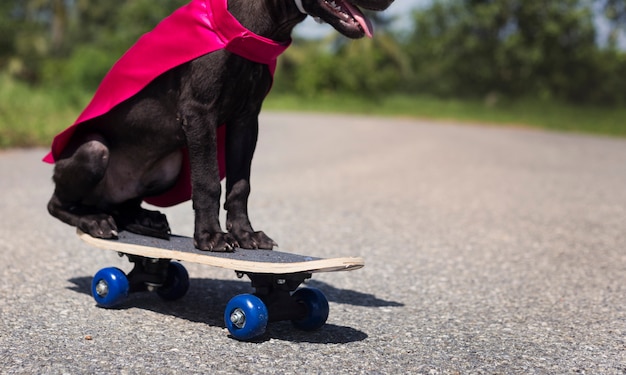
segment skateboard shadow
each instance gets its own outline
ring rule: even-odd
[[[336,303],[366,307],[404,307],[403,303],[381,299],[372,294],[359,292],[353,290],[337,288],[327,283],[317,280],[307,280],[304,285],[310,287],[320,289],[324,293],[328,300]]]
[[[120,305],[114,308],[120,310],[135,308],[139,308],[160,314],[172,316],[192,322],[205,324],[216,327],[225,328],[223,317],[225,307],[231,298],[238,294],[252,293],[253,289],[248,281],[213,279],[192,279],[190,281],[190,289],[182,299],[177,301],[164,301],[154,293],[133,293]],[[333,344],[338,344],[354,342],[365,340],[368,336],[363,332],[351,327],[327,324],[320,330],[312,332],[305,332],[294,329],[290,322],[275,322],[268,325],[266,333],[255,341],[260,342],[276,339],[294,342]],[[363,295],[358,293],[351,295],[351,291],[337,289],[325,283],[315,282],[307,282],[306,286],[322,289],[327,296],[329,301],[356,305],[356,303],[338,299],[346,297],[354,298]],[[91,295],[91,283],[92,277],[79,277],[67,280],[73,284],[66,288],[82,294]],[[386,304],[366,306],[390,306]]]
[[[120,310],[138,308],[173,316],[193,322],[202,323],[219,327],[225,327],[223,320],[223,309],[231,298],[238,294],[251,293],[252,289],[247,282],[235,280],[203,279],[197,279],[191,278],[188,293],[181,299],[176,301],[169,301],[163,300],[155,293],[144,292],[132,293],[119,305],[113,308]],[[91,296],[91,283],[92,277],[79,277],[67,280],[73,284],[67,288],[73,291]]]

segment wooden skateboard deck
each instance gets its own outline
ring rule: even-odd
[[[202,264],[248,273],[276,274],[307,273],[345,271],[355,270],[364,267],[364,258],[358,257],[320,258],[271,250],[253,250],[237,249],[233,252],[209,252],[197,250],[194,246],[192,237],[172,235],[170,240],[166,240],[134,234],[129,232],[120,232],[118,240],[109,240],[96,238],[77,230],[78,236],[87,243],[96,247],[122,253],[157,259],[169,259]]]
[[[238,277],[249,276],[255,294],[243,294],[233,297],[226,306],[224,313],[224,323],[233,337],[240,340],[251,340],[263,334],[269,321],[291,320],[295,327],[307,331],[318,329],[324,325],[329,313],[328,301],[322,292],[314,288],[298,288],[305,280],[311,278],[313,273],[357,270],[365,265],[362,257],[320,258],[269,250],[252,250],[236,249],[231,253],[205,252],[195,249],[192,238],[174,235],[168,240],[143,236],[127,232],[121,232],[116,240],[98,239],[77,230],[78,236],[89,245],[108,250],[112,250],[126,256],[134,265],[133,270],[127,274],[115,267],[103,268],[93,276],[91,289],[92,295],[99,306],[113,307],[123,302],[131,292],[155,291],[163,300],[176,300],[185,296],[190,284],[189,276],[183,265],[172,260],[186,261],[234,270]]]

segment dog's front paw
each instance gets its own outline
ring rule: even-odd
[[[261,231],[241,231],[233,232],[231,229],[231,232],[236,239],[239,244],[241,248],[248,249],[261,249],[272,250],[276,246],[278,246],[275,241],[274,241],[263,232]]]
[[[116,239],[118,236],[118,229],[115,220],[110,215],[102,214],[98,214],[94,215],[85,215],[79,218],[78,227],[81,231],[94,237],[108,239]]]
[[[224,252],[232,252],[236,247],[240,247],[238,243],[230,234],[221,232],[217,232],[215,233],[202,233],[194,235],[194,246],[198,249],[203,251]]]

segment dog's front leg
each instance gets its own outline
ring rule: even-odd
[[[212,115],[198,115],[184,117],[183,128],[186,134],[190,163],[192,191],[192,201],[195,214],[194,243],[197,249],[208,251],[231,251],[239,245],[232,236],[222,231],[219,221],[219,215],[221,190],[219,168],[217,158],[217,121]]]
[[[251,164],[257,141],[258,133],[258,119],[255,115],[234,120],[228,123],[226,129],[226,197],[225,208],[227,212],[227,229],[236,239],[242,248],[253,249],[273,249],[276,243],[261,231],[254,231],[250,222],[248,212],[248,199],[251,191],[250,184]]]

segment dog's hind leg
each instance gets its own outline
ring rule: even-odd
[[[53,178],[56,186],[55,191],[48,204],[48,210],[51,215],[68,224],[76,227],[93,236],[103,238],[117,238],[117,226],[112,216],[101,211],[94,205],[85,204],[85,200],[104,177],[109,161],[109,150],[102,138],[96,135],[90,135],[85,140],[69,157],[62,158],[56,162]]]

